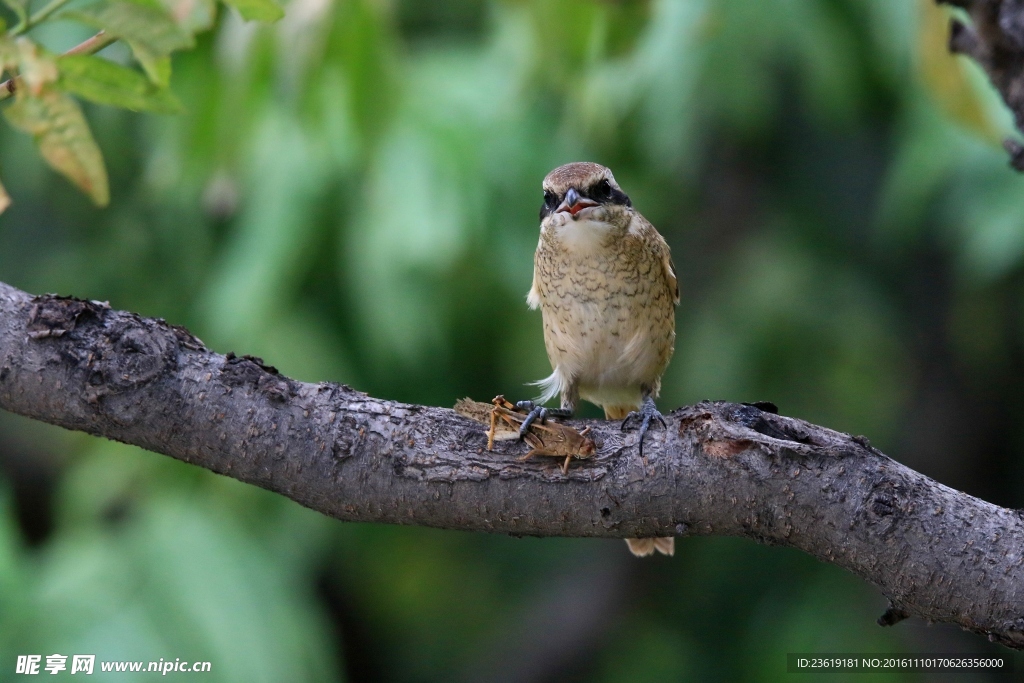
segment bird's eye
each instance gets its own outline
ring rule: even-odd
[[[593,198],[599,200],[609,199],[612,193],[612,189],[608,180],[607,179],[603,179],[593,187],[592,192]]]
[[[553,209],[557,207],[558,203],[558,198],[556,194],[550,191],[544,191],[544,202],[546,207]]]

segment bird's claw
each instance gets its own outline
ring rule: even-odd
[[[535,401],[527,400],[523,400],[515,404],[517,409],[528,411],[526,418],[522,422],[519,432],[519,438],[522,439],[534,422],[545,423],[548,417],[567,418],[572,416],[572,411],[568,409],[551,409],[541,406],[536,405]]]
[[[658,410],[653,400],[649,396],[644,398],[643,402],[639,411],[631,411],[621,423],[621,429],[626,430],[630,421],[634,419],[640,419],[639,436],[638,442],[639,446],[639,455],[643,458],[643,446],[644,438],[649,428],[651,423],[656,418],[662,425],[664,429],[668,427],[663,415]]]
[[[516,402],[517,409],[529,411],[527,416],[522,423],[519,432],[519,437],[521,440],[528,431],[530,426],[536,421],[539,420],[541,424],[545,423],[550,411],[545,407],[536,405],[533,401],[527,400]]]

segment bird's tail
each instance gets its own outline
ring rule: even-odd
[[[626,539],[627,546],[633,555],[639,557],[644,557],[652,555],[656,552],[669,556],[674,556],[674,537],[661,537],[659,538]],[[622,420],[632,411],[636,410],[638,406],[625,405],[621,406],[604,406],[605,418],[611,420]]]
[[[637,557],[644,557],[653,555],[656,551],[664,555],[670,556],[674,556],[674,537],[662,537],[658,538],[626,539],[627,546],[632,554]]]

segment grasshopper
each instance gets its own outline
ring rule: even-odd
[[[573,458],[584,459],[592,457],[596,451],[596,443],[586,435],[591,429],[588,427],[579,432],[569,426],[555,422],[540,424],[534,422],[522,437],[533,449],[519,459],[521,462],[535,456],[546,456],[564,458],[561,468],[562,474],[567,474],[570,462]],[[493,451],[493,443],[498,426],[502,422],[517,433],[527,414],[499,395],[492,400],[493,407],[490,417],[490,428],[488,432],[488,449]]]
[[[573,458],[582,459],[593,457],[596,451],[596,443],[586,435],[590,431],[589,427],[580,432],[566,425],[554,422],[543,424],[534,422],[523,437],[531,447],[531,451],[518,460],[524,460],[537,456],[546,456],[564,458],[561,468],[563,474],[567,473],[569,464]],[[493,443],[497,440],[518,440],[520,427],[527,414],[516,407],[502,396],[496,396],[489,405],[466,398],[457,402],[455,412],[483,424],[489,424],[488,437],[488,450],[493,450]]]

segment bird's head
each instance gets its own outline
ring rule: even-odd
[[[556,222],[560,224],[581,219],[611,223],[627,222],[632,210],[631,200],[620,188],[609,169],[599,164],[588,162],[575,162],[558,167],[550,172],[543,180],[544,202],[540,210],[541,223]]]

